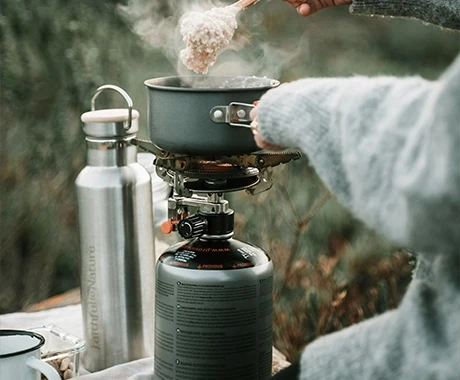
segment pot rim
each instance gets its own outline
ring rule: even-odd
[[[210,76],[191,75],[187,76],[170,76],[154,78],[149,79],[144,81],[144,85],[152,89],[175,92],[244,92],[257,90],[264,91],[274,88],[280,85],[280,81],[270,78],[266,77],[248,76]],[[242,87],[220,88],[201,88],[183,87],[167,86],[160,84],[155,83],[171,79],[176,79],[178,78],[257,78],[262,79],[270,81],[270,85],[261,86],[253,87],[248,87],[240,88]]]

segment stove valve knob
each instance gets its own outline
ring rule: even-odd
[[[207,222],[206,218],[200,215],[194,215],[181,220],[178,224],[178,232],[182,237],[187,239],[195,237],[199,237],[206,233],[207,229],[208,222]]]

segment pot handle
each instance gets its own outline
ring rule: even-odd
[[[226,106],[216,106],[212,108],[209,114],[212,121],[216,123],[225,123],[237,127],[251,128],[250,124],[251,122],[250,116],[250,112],[256,105],[245,103],[233,102]]]

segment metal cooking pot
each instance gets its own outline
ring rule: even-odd
[[[230,155],[254,152],[259,149],[256,145],[250,127],[250,110],[254,107],[253,102],[259,99],[266,91],[279,85],[279,81],[267,78],[251,77],[183,76],[185,77],[168,77],[149,79],[143,83],[148,87],[149,97],[149,126],[150,140],[163,149],[170,152],[194,155]]]

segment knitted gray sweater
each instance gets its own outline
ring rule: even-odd
[[[259,131],[266,141],[288,147],[295,147],[306,153],[317,172],[342,203],[369,225],[399,244],[422,253],[418,270],[401,304],[397,309],[317,340],[305,348],[299,363],[274,378],[311,380],[366,379],[384,380],[460,379],[460,56],[438,81],[428,81],[421,78],[366,77],[305,79],[282,85],[263,96],[259,105]],[[448,0],[355,0],[351,8],[351,13],[417,17],[446,27],[460,29],[460,1]]]

